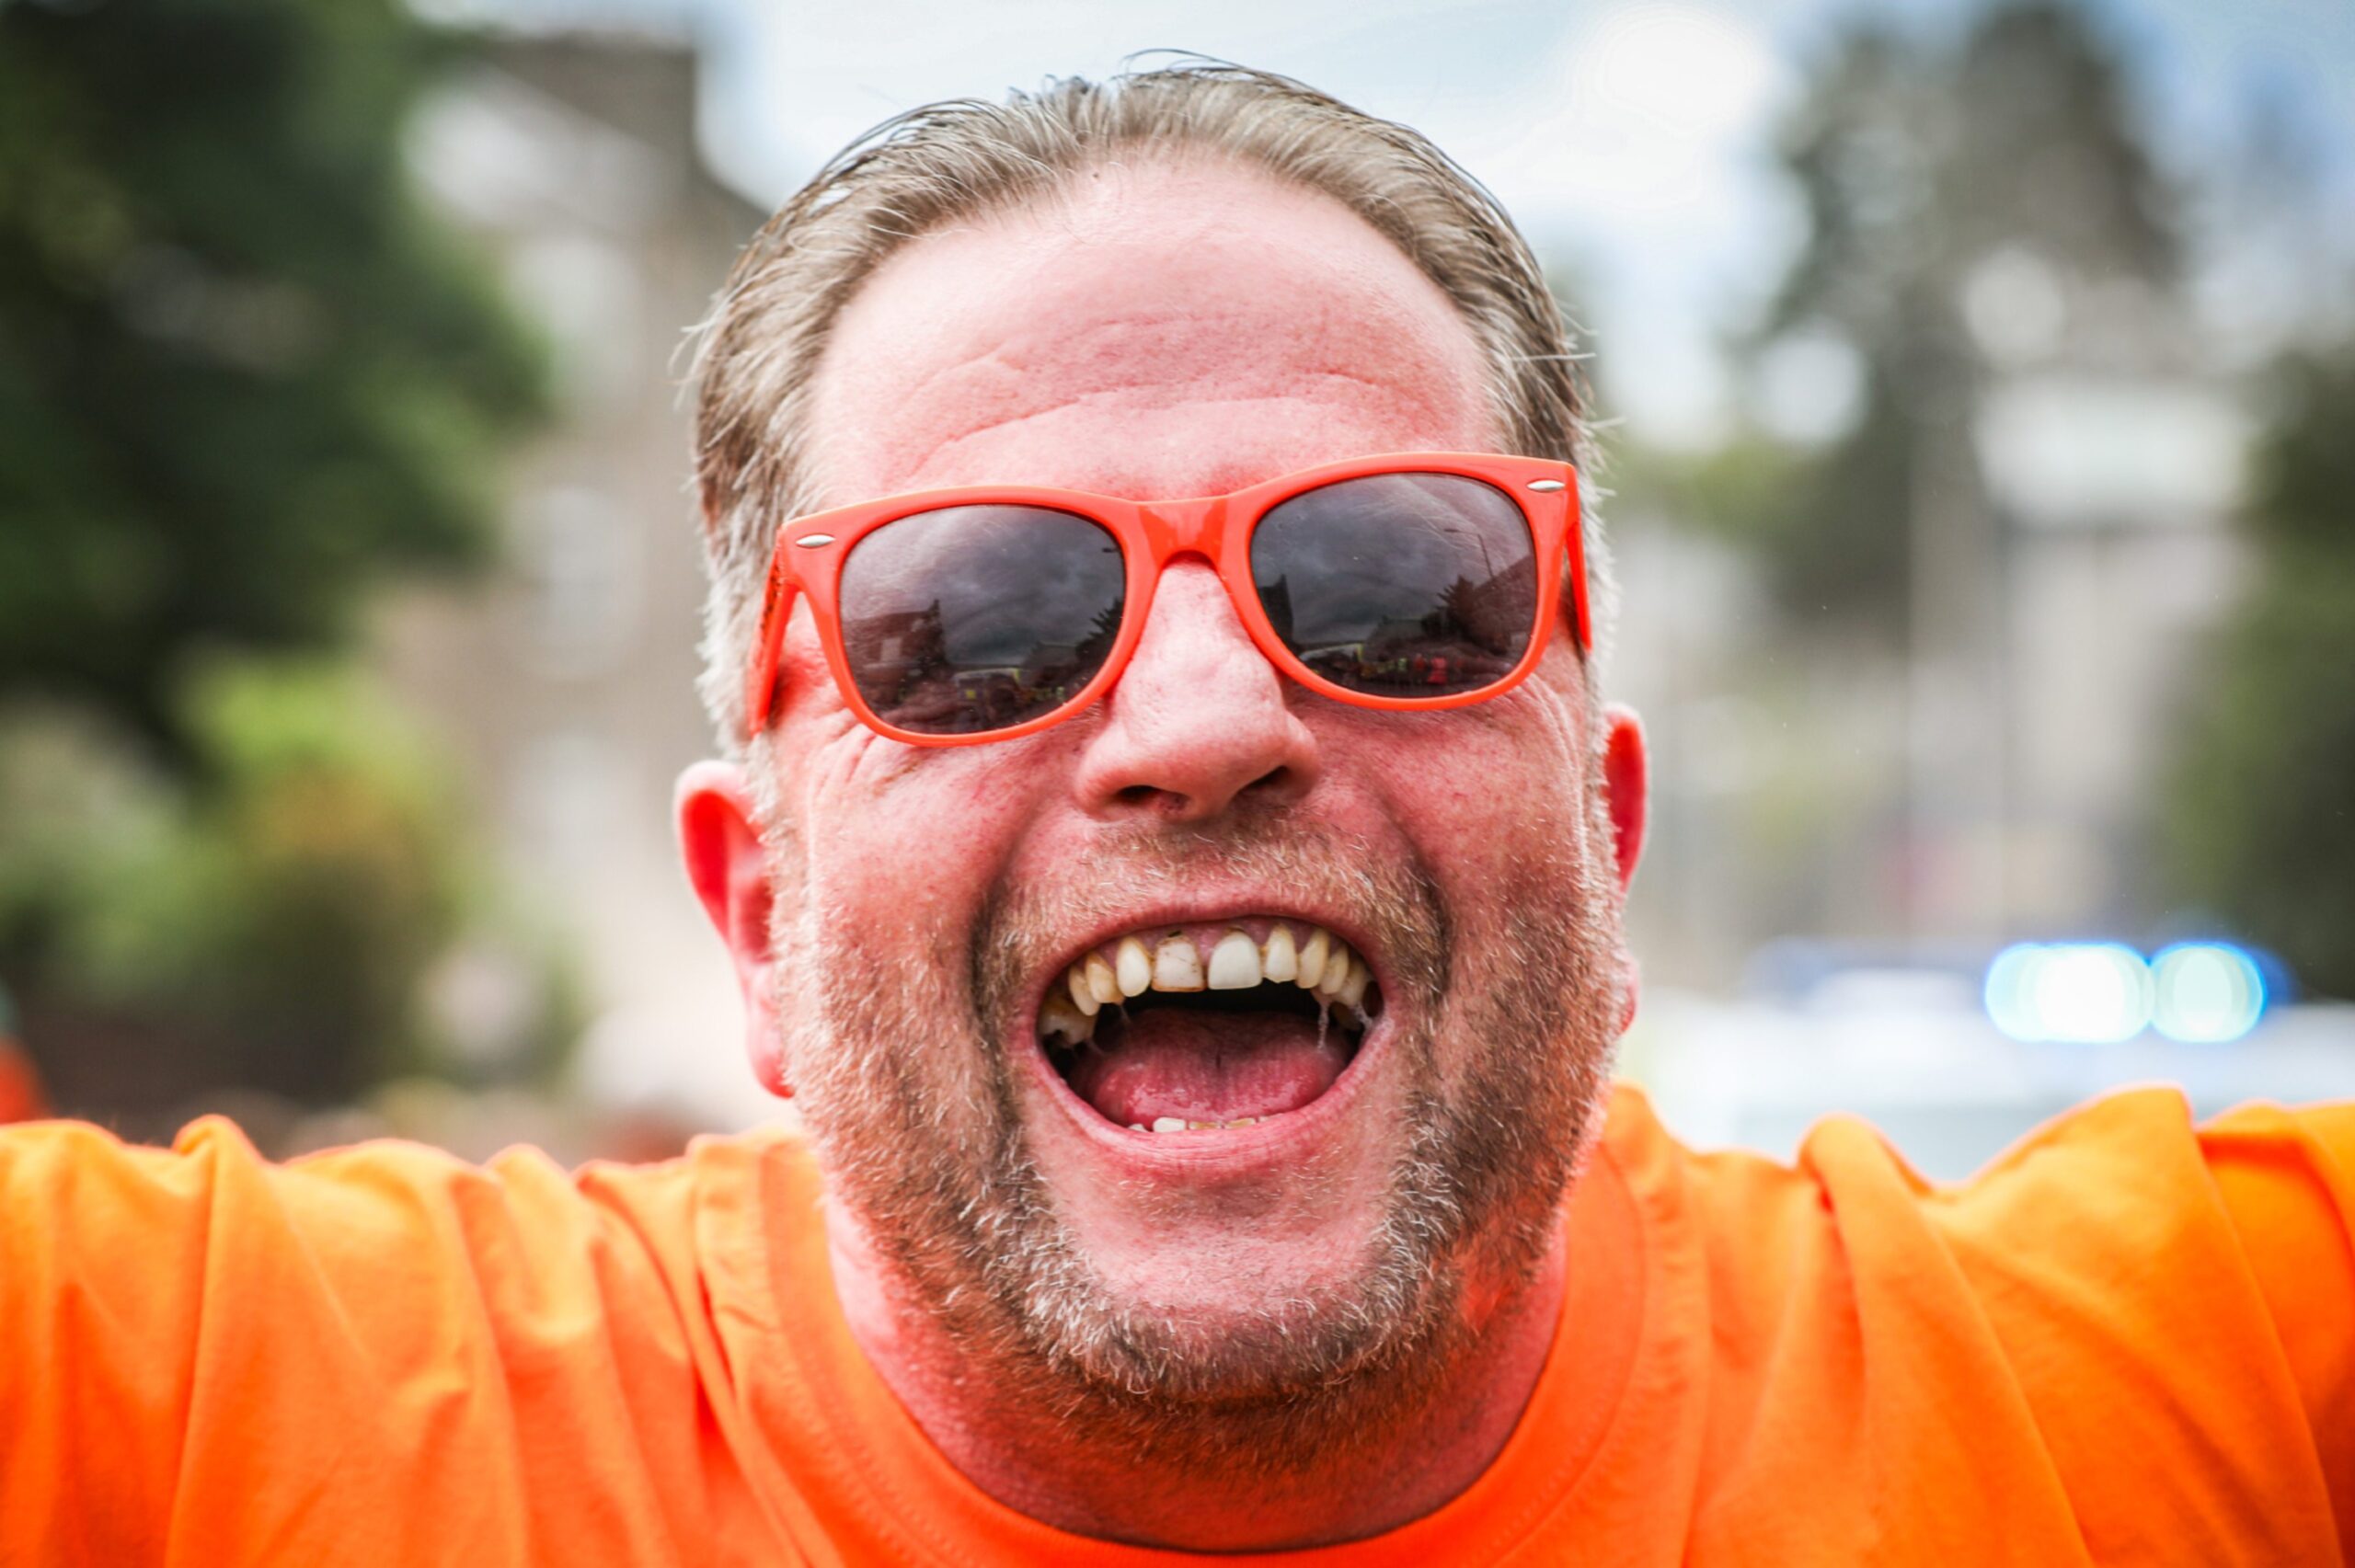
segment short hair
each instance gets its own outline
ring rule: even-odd
[[[837,154],[764,225],[736,262],[702,331],[695,370],[695,471],[710,577],[701,692],[725,747],[733,751],[745,732],[744,679],[777,528],[816,507],[806,449],[810,381],[840,312],[864,281],[901,246],[942,227],[1043,197],[1110,157],[1139,153],[1223,156],[1338,201],[1396,246],[1454,303],[1484,353],[1490,406],[1511,450],[1580,464],[1592,624],[1600,646],[1614,597],[1588,470],[1590,442],[1580,379],[1564,316],[1530,247],[1495,198],[1418,131],[1366,114],[1293,79],[1226,63],[1190,58],[1097,81],[1066,77],[999,103],[968,99],[928,104],[883,123]]]

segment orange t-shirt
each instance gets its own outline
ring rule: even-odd
[[[565,1173],[527,1150],[474,1168],[426,1149],[380,1143],[269,1166],[225,1121],[201,1121],[169,1151],[124,1148],[90,1127],[43,1123],[0,1136],[0,1563],[136,1564],[1168,1563],[1202,1559],[1099,1543],[1053,1530],[991,1501],[928,1445],[854,1346],[833,1297],[809,1153],[783,1134],[706,1140],[669,1164]],[[1392,1533],[1338,1549],[1255,1556],[1257,1564],[2341,1562],[2355,1530],[2355,1105],[2239,1111],[2195,1130],[2179,1094],[2155,1089],[2106,1098],[2034,1134],[1963,1187],[1931,1188],[1854,1120],[1819,1126],[1792,1169],[1744,1155],[1695,1155],[1665,1136],[1640,1093],[1622,1090],[1568,1218],[1571,1286],[1555,1346],[1526,1413],[1493,1467],[1451,1505]]]

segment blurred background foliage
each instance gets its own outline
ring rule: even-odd
[[[434,967],[483,932],[522,927],[476,859],[462,809],[428,743],[350,663],[362,608],[390,573],[477,570],[492,555],[500,459],[546,412],[543,352],[475,256],[419,199],[400,151],[406,117],[464,49],[392,0],[167,0],[96,4],[0,3],[0,975],[17,993],[27,1039],[57,1105],[152,1131],[200,1097],[233,1085],[310,1105],[341,1103],[395,1074],[464,1071],[420,1002]],[[576,1023],[561,960],[546,942],[513,933],[543,985],[508,1066],[545,1073]]]
[[[478,563],[488,544],[496,457],[542,407],[540,359],[482,272],[416,200],[399,154],[404,116],[454,49],[394,0],[177,0],[62,5],[29,0],[0,6],[0,687],[86,700],[167,748],[185,745],[188,717],[172,707],[176,671],[190,648],[315,649],[348,635],[355,604],[375,574],[395,567]]]
[[[2255,586],[2223,629],[2188,713],[2161,810],[2161,846],[2170,890],[2273,945],[2315,992],[2355,999],[2355,340],[2294,353],[2269,379],[2271,428],[2259,451],[2246,527],[2262,552]]]
[[[345,1103],[385,1079],[419,1073],[466,1077],[469,1055],[438,1035],[423,982],[465,931],[499,923],[496,895],[470,872],[449,782],[419,733],[362,677],[332,662],[216,661],[193,677],[174,707],[185,722],[195,783],[175,776],[85,708],[18,704],[0,729],[0,951],[27,985],[27,1029],[53,1092],[63,1104],[108,1103],[118,1114],[168,1113],[207,1091],[232,1084],[316,1105]],[[508,1066],[525,1070],[551,1068],[576,1017],[561,963],[549,952],[535,969],[546,990],[514,1023],[532,1037],[509,1042]],[[518,924],[503,939],[532,941]]]

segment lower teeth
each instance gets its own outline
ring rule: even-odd
[[[1159,1133],[1190,1130],[1224,1130],[1253,1127],[1269,1118],[1261,1116],[1247,1116],[1226,1121],[1191,1120],[1172,1116],[1158,1117],[1149,1126],[1143,1123],[1129,1123],[1129,1130]]]

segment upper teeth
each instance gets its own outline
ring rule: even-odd
[[[1099,956],[1092,954],[1085,961],[1084,967],[1088,989],[1097,1003],[1116,1002],[1123,1000],[1123,992],[1111,966]]]
[[[1164,939],[1155,949],[1151,989],[1163,991],[1189,992],[1204,989],[1201,964],[1194,944],[1183,935],[1174,934]]]
[[[1107,1003],[1118,1003],[1145,991],[1185,992],[1251,989],[1264,982],[1294,983],[1329,1003],[1360,1010],[1371,978],[1367,965],[1344,942],[1320,927],[1307,926],[1304,937],[1281,921],[1273,923],[1266,942],[1255,942],[1246,931],[1231,927],[1217,938],[1205,963],[1192,937],[1182,932],[1167,932],[1150,949],[1137,933],[1120,938],[1109,963],[1100,953],[1090,953],[1067,969],[1061,986],[1051,990],[1040,1007],[1037,1029],[1044,1039],[1074,1045],[1092,1038],[1097,1013]]]
[[[1152,976],[1152,962],[1140,940],[1132,935],[1122,938],[1116,950],[1116,983],[1123,998],[1140,994],[1149,988]]]
[[[1212,952],[1208,973],[1208,988],[1215,990],[1237,990],[1256,987],[1262,979],[1261,950],[1246,933],[1237,930],[1231,930],[1221,937]]]

